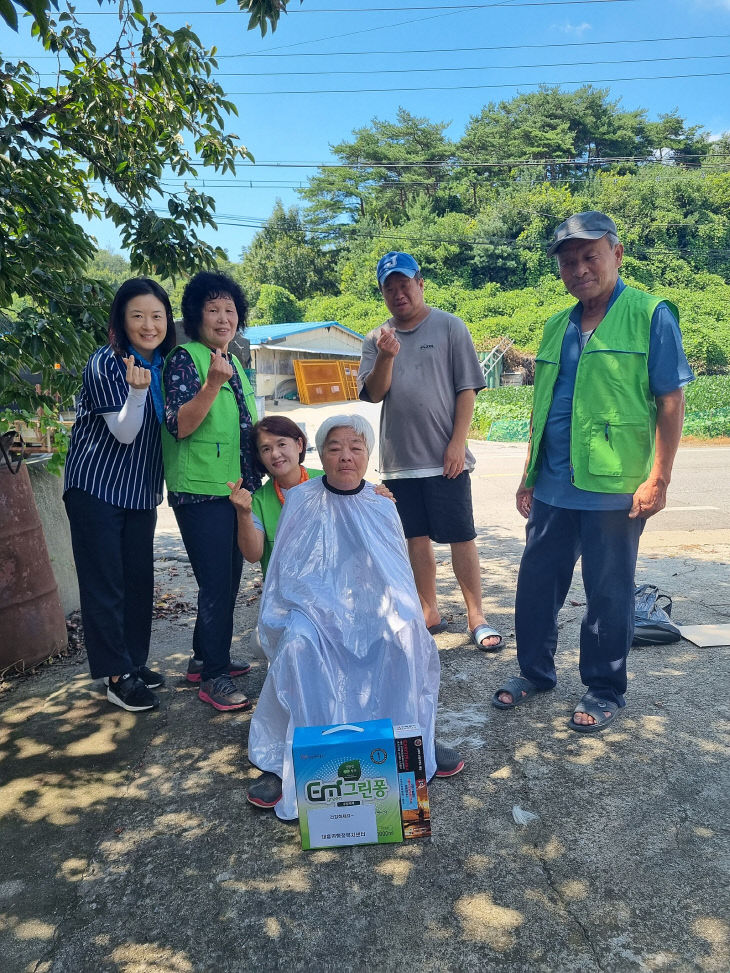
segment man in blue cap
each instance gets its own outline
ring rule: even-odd
[[[384,482],[394,494],[406,537],[410,559],[427,626],[432,635],[445,631],[448,625],[440,616],[436,594],[436,565],[432,542],[450,544],[453,568],[467,607],[468,625],[473,642],[484,651],[497,652],[504,643],[499,633],[487,624],[483,613],[480,571],[473,518],[470,477],[475,461],[466,444],[477,392],[484,387],[484,378],[469,332],[461,319],[425,304],[424,283],[418,263],[409,253],[389,252],[377,264],[377,281],[391,317],[383,326],[369,333],[364,341],[358,380],[360,399],[383,403],[380,426],[380,471]]]
[[[557,227],[548,255],[556,255],[561,279],[578,304],[548,319],[537,355],[530,443],[524,475],[516,494],[517,509],[527,519],[526,544],[519,571],[515,609],[515,628],[520,675],[507,680],[493,695],[493,705],[501,709],[513,708],[556,686],[557,615],[567,596],[576,561],[580,556],[587,604],[580,631],[580,676],[587,690],[575,708],[568,727],[582,733],[598,732],[611,725],[625,704],[626,662],[634,631],[634,576],[639,539],[647,518],[662,510],[682,429],[684,409],[683,386],[694,378],[683,351],[676,306],[624,284],[619,275],[624,251],[614,221],[598,210],[575,214]]]

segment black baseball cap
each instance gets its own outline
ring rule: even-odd
[[[553,241],[546,252],[548,256],[554,255],[561,245],[570,240],[576,239],[593,240],[600,239],[608,233],[618,234],[616,225],[612,219],[599,211],[588,211],[572,215],[558,226],[554,233]]]

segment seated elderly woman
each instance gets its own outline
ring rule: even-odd
[[[339,415],[325,421],[316,434],[316,444],[326,475],[303,483],[286,496],[264,585],[259,622],[262,646],[270,665],[250,728],[249,759],[265,773],[249,788],[248,799],[258,807],[272,808],[282,820],[298,817],[291,749],[295,727],[390,718],[394,725],[418,723],[424,735],[427,776],[453,776],[464,764],[457,753],[435,742],[434,731],[440,675],[438,651],[426,628],[398,515],[392,501],[376,494],[373,486],[363,480],[374,439],[373,430],[362,416]]]

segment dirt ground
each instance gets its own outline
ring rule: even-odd
[[[219,713],[200,702],[184,675],[190,651],[196,589],[174,522],[162,512],[156,543],[157,606],[150,662],[167,676],[159,712],[137,716],[108,706],[100,683],[91,681],[82,655],[43,666],[32,678],[16,680],[0,698],[0,806],[4,863],[0,879],[0,951],[3,973],[231,973],[252,968],[263,971],[420,970],[516,973],[726,973],[730,968],[728,813],[728,648],[700,649],[688,642],[631,651],[628,705],[616,725],[600,735],[579,736],[565,724],[582,690],[577,671],[577,637],[584,600],[578,572],[561,616],[557,690],[515,711],[501,712],[488,705],[495,687],[516,670],[512,609],[523,529],[506,510],[502,494],[511,482],[496,444],[478,444],[479,546],[488,618],[507,636],[503,653],[482,654],[468,640],[463,604],[444,548],[438,548],[438,596],[450,629],[436,639],[442,666],[439,736],[462,751],[467,764],[460,776],[431,784],[434,838],[409,844],[302,852],[298,829],[248,805],[245,791],[257,774],[246,757],[250,713]],[[651,581],[672,594],[677,621],[714,622],[730,620],[730,531],[645,533],[636,582]],[[262,590],[257,567],[246,567],[236,610],[234,655],[246,656]],[[259,661],[240,684],[255,699],[266,673]],[[538,816],[528,825],[515,823],[516,807]]]

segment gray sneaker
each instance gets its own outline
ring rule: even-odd
[[[201,700],[210,704],[219,711],[226,711],[244,709],[249,709],[251,704],[246,695],[238,690],[229,675],[224,674],[212,680],[208,680],[201,683],[198,695]]]
[[[261,776],[252,784],[247,793],[247,798],[249,802],[258,807],[266,809],[273,808],[282,797],[282,781],[278,776],[271,772],[263,772]]]
[[[189,661],[186,676],[187,681],[192,682],[201,682],[201,676],[204,665],[204,660],[196,658],[193,654]],[[230,660],[228,667],[228,675],[232,677],[240,676],[248,673],[251,669],[251,664],[246,661],[240,660]]]
[[[450,777],[459,773],[464,768],[464,762],[457,751],[444,745],[436,741],[435,748],[436,763],[437,767],[435,777],[439,778]]]

